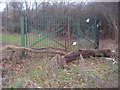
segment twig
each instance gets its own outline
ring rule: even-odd
[[[29,80],[28,80],[25,84],[23,88],[26,88],[27,84],[29,83],[35,86],[37,87],[35,88],[43,88],[41,87],[40,87],[35,83]]]
[[[84,65],[85,67],[84,63],[84,59],[82,55],[80,53],[79,65],[82,71],[84,72],[85,70],[83,69],[85,69]]]
[[[85,67],[85,62],[83,61],[85,61],[82,55],[80,53],[80,57],[79,62],[80,68],[82,71],[82,75],[86,84],[87,87],[88,79]]]
[[[23,88],[27,88],[26,87],[28,83],[28,80],[23,87]]]

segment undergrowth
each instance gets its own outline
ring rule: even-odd
[[[109,83],[112,83],[112,80],[117,80],[117,71],[118,67],[117,64],[114,64],[114,65],[110,62],[103,62],[105,63],[98,61],[101,59],[97,58],[92,59],[86,59],[85,62],[85,71],[84,75],[81,69],[78,64],[78,61],[78,60],[75,61],[77,64],[73,63],[75,64],[71,63],[67,68],[63,68],[59,67],[56,72],[52,73],[51,68],[51,64],[50,62],[51,58],[40,58],[38,59],[32,59],[26,60],[24,64],[26,64],[24,68],[17,74],[16,75],[12,74],[9,76],[14,79],[13,80],[9,80],[5,87],[18,88],[22,88],[25,84],[29,87],[26,83],[29,80],[34,83],[43,88],[88,88],[103,87],[107,87],[105,86]],[[117,86],[112,85],[108,87],[115,87]],[[86,75],[87,79],[85,77]],[[33,86],[29,86],[31,87],[33,87]],[[7,70],[6,72],[8,72]],[[13,72],[14,74],[14,71]]]

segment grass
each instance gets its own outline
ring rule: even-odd
[[[38,48],[42,48],[51,47],[64,49],[66,47],[68,51],[69,50],[77,50],[79,47],[80,49],[87,48],[93,48],[92,44],[91,44],[85,40],[81,40],[77,41],[77,44],[73,46],[73,44],[72,46],[73,40],[69,40],[69,42],[68,44],[67,42],[65,47],[65,41],[63,40],[58,39],[60,38],[54,37],[55,38],[53,39],[57,41],[54,41],[50,39],[51,38],[47,38],[41,35],[40,36],[36,34],[32,34],[30,32],[27,36],[27,45],[25,46],[30,46],[35,43],[35,42],[41,40],[41,41],[38,43],[37,43],[31,47]],[[3,45],[9,44],[14,45],[21,45],[21,35],[19,34],[8,34],[2,33],[4,34],[0,34],[1,37],[2,35],[2,41]],[[26,38],[25,41],[26,43]],[[42,41],[41,39],[42,39],[43,39]],[[87,44],[84,44],[85,43]]]
[[[17,45],[20,45],[21,39],[21,35],[19,34],[3,34],[5,33],[1,34],[0,35],[2,35],[2,43],[9,44],[15,45],[13,44]]]

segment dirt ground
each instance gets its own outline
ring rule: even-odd
[[[118,46],[115,40],[109,39],[105,39],[107,40],[100,40],[100,43],[99,48],[102,49],[107,49],[105,48],[112,50],[113,51],[117,51],[118,47]]]
[[[9,88],[13,87],[14,88],[23,88],[25,84],[26,84],[28,80],[32,81],[38,85],[39,87],[46,88],[54,88],[52,87],[59,88],[97,88],[95,87],[102,88],[117,88],[118,86],[118,77],[117,68],[117,64],[111,64],[114,62],[110,61],[104,60],[104,58],[93,58],[85,59],[85,67],[87,71],[85,75],[87,75],[87,82],[84,81],[85,77],[84,76],[82,77],[78,75],[82,75],[82,72],[79,67],[79,63],[78,60],[72,62],[68,64],[68,68],[60,69],[59,70],[56,77],[57,77],[57,79],[50,75],[53,75],[49,73],[52,71],[48,69],[52,68],[47,66],[51,65],[49,61],[52,60],[45,57],[39,58],[38,59],[29,57],[29,60],[28,58],[20,60],[18,58],[18,60],[14,58],[11,62],[11,60],[3,60],[1,64],[2,64],[3,67],[2,72],[3,81],[2,82],[3,86]],[[35,88],[33,85],[32,88]],[[29,87],[28,85],[25,86]],[[18,83],[18,85],[15,84]]]

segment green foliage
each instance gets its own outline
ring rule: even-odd
[[[118,70],[118,65],[114,64],[116,65],[112,65],[111,70],[111,72],[116,72],[117,74]]]
[[[90,77],[94,77],[93,78],[98,76],[96,72],[90,72],[89,75]]]
[[[21,88],[22,84],[22,82],[20,81],[15,81],[12,87],[13,88]]]
[[[15,90],[15,88],[22,88],[22,86],[23,82],[19,81],[15,80],[17,81],[15,81],[10,84],[8,84],[6,88],[10,88],[12,90],[12,89]]]

